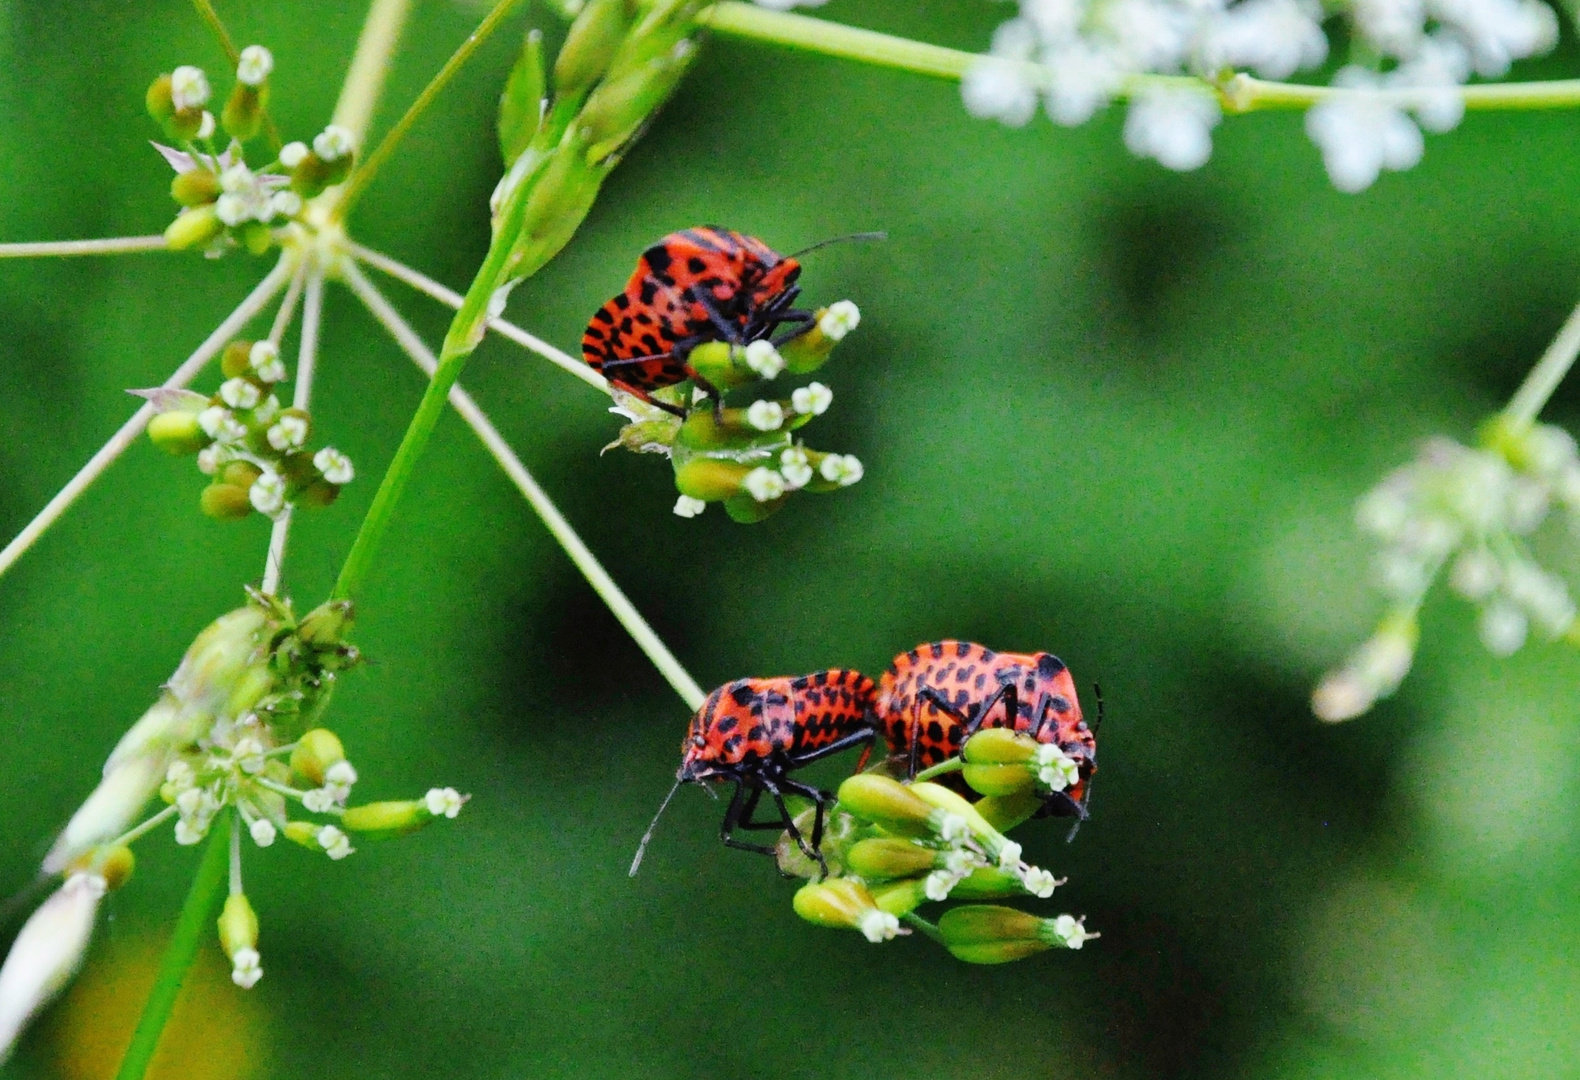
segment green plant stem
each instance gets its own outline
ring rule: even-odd
[[[1571,313],[1542,356],[1526,377],[1503,411],[1503,418],[1510,427],[1517,430],[1527,428],[1532,424],[1580,355],[1580,305]]]
[[[411,128],[444,88],[522,0],[498,0],[492,9],[423,90],[392,129],[385,135],[377,147],[354,172],[336,200],[333,213],[336,220],[343,220],[362,193]]]
[[[214,913],[228,876],[230,848],[231,814],[222,814],[215,819],[201,860],[178,919],[174,933],[161,962],[158,974],[117,1074],[117,1080],[143,1080],[187,974],[195,958],[201,937]]]
[[[458,380],[469,357],[485,332],[490,300],[511,256],[511,243],[498,237],[513,237],[519,231],[527,199],[516,198],[510,212],[510,221],[496,233],[496,239],[472,282],[442,344],[438,366],[377,491],[345,561],[331,597],[350,600],[359,591],[417,463],[445,407],[448,393]]]
[[[133,253],[169,249],[164,235],[151,236],[61,241],[23,242],[0,244],[0,258],[28,258],[46,256],[76,256]]]
[[[411,7],[411,0],[372,0],[330,122],[351,132],[354,145],[362,145],[366,138],[374,109],[381,94],[393,54]],[[340,189],[335,188],[325,198],[335,197]]]
[[[724,0],[703,12],[701,22],[719,34],[758,41],[956,81],[984,58],[981,54],[938,46],[788,12],[775,11],[737,0]],[[1403,90],[1377,91],[1271,82],[1240,73],[1220,83],[1189,76],[1129,75],[1116,96],[1124,98],[1146,88],[1207,88],[1217,92],[1226,111],[1235,112],[1282,108],[1306,108],[1325,100],[1351,97],[1370,101],[1391,100],[1407,105],[1420,100],[1421,91]],[[1467,109],[1536,109],[1580,106],[1580,79],[1525,83],[1485,84],[1459,88]],[[1051,85],[1052,70],[1041,64],[1001,61],[1019,67],[1030,82],[1044,89]]]
[[[917,782],[928,781],[938,776],[963,770],[964,761],[958,757],[951,757],[933,766],[918,772],[914,779]]]
[[[913,912],[901,916],[901,920],[910,926],[920,931],[926,936],[941,945],[946,945],[941,933],[936,925]]]
[[[199,15],[210,28],[230,62],[233,75],[240,59],[240,52],[216,11],[209,0],[193,0],[194,7]],[[271,116],[265,110],[263,117],[265,132],[272,148],[277,152],[283,145],[276,126]]]

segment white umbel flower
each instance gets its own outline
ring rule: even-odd
[[[992,119],[1013,127],[1025,126],[1035,114],[1038,99],[1036,90],[1027,78],[1021,65],[1015,62],[996,57],[982,57],[970,66],[961,80],[962,99],[968,114],[983,119]]]
[[[812,480],[814,473],[805,450],[800,447],[791,447],[783,451],[780,456],[780,472],[789,488],[798,489],[803,487]]]
[[[876,908],[872,908],[865,911],[859,916],[857,928],[869,942],[878,943],[890,940],[897,936],[900,930],[898,918],[894,915]]]
[[[355,140],[351,132],[345,128],[331,124],[313,139],[313,151],[324,162],[335,162],[353,153],[355,148]]]
[[[847,299],[838,301],[828,307],[819,318],[818,329],[829,339],[837,342],[843,340],[848,334],[859,326],[861,317],[860,310],[854,302]]]
[[[284,145],[278,155],[280,164],[287,169],[295,169],[308,156],[309,148],[304,142],[294,141]]]
[[[743,351],[743,358],[749,368],[764,379],[773,379],[785,368],[785,361],[771,341],[760,339],[747,344]]]
[[[325,447],[314,455],[313,464],[323,475],[326,480],[333,484],[342,485],[351,482],[355,475],[352,463],[346,455],[330,447]]]
[[[673,509],[674,514],[684,518],[694,518],[706,510],[707,505],[705,501],[684,495],[679,495]]]
[[[1306,112],[1305,129],[1320,150],[1331,182],[1341,191],[1354,194],[1371,186],[1383,170],[1404,171],[1420,161],[1425,146],[1419,128],[1399,106],[1364,93],[1328,99]],[[1380,79],[1372,73],[1354,66],[1343,68],[1334,79],[1335,85],[1360,90],[1380,88]]]
[[[253,87],[260,86],[268,77],[274,68],[274,59],[270,50],[260,45],[250,45],[243,49],[239,56],[236,75],[238,81],[245,85]]]
[[[287,484],[283,477],[272,471],[264,470],[249,488],[249,501],[258,512],[272,518],[283,512],[286,507]]]
[[[171,77],[172,104],[177,112],[201,107],[207,104],[211,96],[211,89],[205,74],[200,68],[184,64],[173,71]]]
[[[74,874],[32,914],[16,938],[0,970],[0,1063],[9,1057],[17,1039],[30,1018],[62,988],[76,970],[90,940],[98,905],[107,888],[103,876],[80,873]]]
[[[814,382],[805,387],[799,388],[792,392],[791,403],[796,413],[818,415],[825,413],[832,403],[833,397],[831,389],[819,382]]]
[[[742,480],[742,486],[753,499],[760,503],[770,502],[784,495],[786,488],[785,480],[779,473],[764,467],[758,467],[751,470]]]
[[[431,788],[424,796],[424,805],[434,817],[456,818],[467,799],[454,788]]]
[[[261,399],[261,392],[256,384],[244,378],[232,378],[221,385],[219,395],[226,405],[234,409],[253,409]]]
[[[778,402],[765,400],[757,400],[748,408],[746,416],[748,424],[760,431],[766,432],[778,430],[784,424],[784,410]]]
[[[1210,158],[1212,148],[1211,131],[1221,120],[1221,110],[1215,98],[1203,91],[1171,90],[1146,90],[1136,96],[1128,110],[1124,131],[1125,144],[1136,156],[1153,158],[1166,167],[1178,171],[1190,171],[1200,167]]]
[[[308,436],[308,423],[303,417],[295,415],[286,415],[279,418],[266,432],[266,438],[270,446],[278,451],[286,452],[298,449],[304,445]]]
[[[1101,935],[1087,931],[1084,926],[1084,921],[1064,913],[1054,919],[1052,928],[1054,933],[1068,949],[1080,949],[1086,940],[1093,939]]]
[[[255,948],[239,948],[232,958],[233,964],[232,980],[241,989],[250,989],[260,980],[263,974],[260,955]]]

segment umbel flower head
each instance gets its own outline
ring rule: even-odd
[[[1552,9],[1537,0],[1343,0],[1325,5],[1302,0],[1019,0],[1019,15],[997,27],[989,54],[968,71],[962,83],[963,100],[970,113],[1017,126],[1031,122],[1040,104],[1055,123],[1072,126],[1086,122],[1136,75],[1197,75],[1205,82],[1133,87],[1123,138],[1132,152],[1177,170],[1197,169],[1211,157],[1211,133],[1223,116],[1214,84],[1232,101],[1230,73],[1239,68],[1276,81],[1322,66],[1330,53],[1324,23],[1342,18],[1354,62],[1340,68],[1332,83],[1346,92],[1314,106],[1307,115],[1307,133],[1320,150],[1333,186],[1350,193],[1369,187],[1383,170],[1407,170],[1423,156],[1422,131],[1445,132],[1457,127],[1464,110],[1458,88],[1472,75],[1502,77],[1512,61],[1545,53],[1557,43],[1557,22]]]
[[[856,456],[814,451],[791,434],[830,408],[834,392],[825,384],[815,381],[794,389],[785,399],[757,399],[745,407],[692,407],[683,419],[616,390],[618,405],[612,411],[631,420],[614,444],[637,452],[667,454],[672,460],[679,497],[673,512],[688,519],[702,513],[709,503],[721,502],[732,519],[747,523],[759,521],[778,511],[794,492],[826,493],[858,483],[865,471]],[[710,385],[722,391],[762,385],[787,372],[793,375],[812,373],[828,361],[836,345],[860,324],[860,311],[854,303],[845,299],[815,312],[811,326],[779,348],[764,338],[741,347],[714,341],[692,350],[688,362]],[[654,393],[668,405],[684,390]]]
[[[1023,860],[1021,846],[1004,833],[1034,815],[1049,793],[1069,787],[1073,764],[1058,749],[1006,730],[986,729],[966,740],[962,778],[980,799],[974,803],[950,788],[931,782],[900,782],[876,770],[854,775],[841,784],[821,848],[829,875],[786,834],[777,848],[782,873],[811,879],[795,895],[793,908],[802,918],[821,926],[856,930],[874,944],[910,933],[906,925],[915,926],[946,946],[957,958],[972,963],[1003,963],[1055,947],[1076,948],[1099,935],[1085,931],[1083,921],[1067,914],[1050,920],[1007,907],[970,905],[952,908],[933,926],[916,913],[922,905],[947,901],[1021,897],[1048,898],[1063,881]]]
[[[326,506],[338,498],[341,488],[355,477],[352,462],[342,453],[329,446],[314,451],[308,445],[312,421],[307,409],[282,406],[274,391],[288,376],[276,342],[236,340],[222,353],[222,373],[227,377],[213,396],[163,388],[134,392],[148,399],[157,411],[147,427],[150,440],[172,454],[196,454],[199,470],[214,479],[201,496],[202,511],[217,519],[242,519],[255,511],[278,521],[299,504]]]
[[[1417,613],[1432,583],[1446,573],[1451,590],[1478,608],[1478,628],[1483,645],[1497,657],[1517,652],[1533,633],[1549,641],[1574,633],[1577,609],[1565,580],[1542,567],[1530,549],[1529,540],[1558,507],[1568,519],[1571,530],[1580,524],[1580,457],[1574,439],[1560,428],[1546,425],[1513,425],[1499,418],[1488,427],[1480,447],[1469,447],[1443,437],[1429,439],[1415,460],[1391,473],[1357,504],[1359,529],[1378,544],[1377,581],[1391,608],[1372,637],[1316,688],[1313,709],[1322,720],[1338,721],[1355,717],[1395,690],[1409,670],[1418,638]]]
[[[466,798],[450,788],[436,788],[415,800],[348,805],[359,776],[337,736],[317,723],[338,674],[359,663],[359,652],[344,639],[353,615],[347,602],[329,602],[298,619],[289,601],[251,590],[246,605],[222,616],[197,636],[155,704],[127,731],[109,756],[101,783],[73,816],[42,862],[45,873],[66,875],[64,885],[36,911],[0,971],[0,1059],[28,1019],[70,976],[87,945],[99,896],[124,884],[132,869],[130,845],[169,821],[177,845],[197,845],[219,826],[233,831],[230,898],[219,923],[219,939],[231,961],[236,985],[250,988],[262,975],[257,918],[242,889],[240,836],[267,848],[281,836],[333,861],[354,854],[353,835],[392,836],[412,832],[438,817],[455,818]],[[134,825],[156,795],[165,807]]]

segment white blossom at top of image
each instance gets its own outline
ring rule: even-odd
[[[1166,167],[1178,171],[1189,171],[1200,167],[1210,158],[1212,148],[1211,130],[1222,119],[1217,100],[1205,91],[1165,89],[1144,91],[1136,96],[1130,105],[1124,129],[1124,139],[1127,146],[1137,156],[1153,158]]]
[[[1338,190],[1353,194],[1369,187],[1384,169],[1399,171],[1411,168],[1419,161],[1425,148],[1421,132],[1404,110],[1390,100],[1358,94],[1330,99],[1310,108],[1305,118],[1306,131],[1321,152],[1330,180]],[[1382,78],[1364,69],[1351,66],[1342,69],[1335,78],[1335,85],[1353,89],[1381,89]]]

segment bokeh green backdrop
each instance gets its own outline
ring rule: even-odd
[[[1319,728],[1306,695],[1378,614],[1350,522],[1353,499],[1433,431],[1464,436],[1508,395],[1574,301],[1580,281],[1580,170],[1576,115],[1472,115],[1415,169],[1355,198],[1332,191],[1294,113],[1227,121],[1207,168],[1181,177],[1125,153],[1118,109],[1075,132],[1039,120],[1018,132],[969,119],[949,84],[716,39],[561,258],[515,294],[512,317],[567,348],[646,242],[683,225],[718,221],[786,250],[854,229],[887,229],[889,242],[819,251],[803,279],[813,300],[856,299],[865,319],[826,374],[837,400],[808,436],[863,458],[868,478],[848,493],[800,500],[762,526],[674,518],[668,467],[657,458],[597,453],[617,424],[587,387],[497,341],[478,352],[466,380],[588,540],[702,683],[848,664],[878,673],[895,652],[940,636],[1060,654],[1110,705],[1091,822],[1071,846],[1050,822],[1025,828],[1029,859],[1071,878],[1048,908],[1086,913],[1100,941],[1003,968],[967,968],[920,939],[879,946],[800,923],[769,864],[716,843],[719,808],[692,789],[671,808],[639,879],[625,876],[631,850],[672,776],[686,713],[454,416],[443,421],[367,589],[357,636],[374,663],[346,680],[333,711],[370,798],[404,796],[442,781],[474,795],[462,819],[335,864],[279,847],[247,857],[267,976],[250,997],[256,1077],[1331,1077],[1572,1076],[1580,1043],[1577,658],[1543,645],[1501,664],[1480,651],[1461,605],[1430,606],[1419,664],[1398,698],[1352,725]],[[197,515],[197,471],[140,443],[0,585],[0,889],[21,888],[122,730],[148,705],[192,636],[260,575],[267,523],[216,524]],[[260,275],[259,261],[158,255],[0,265],[0,532],[12,536],[128,413],[124,388],[157,383]],[[223,67],[187,4],[0,5],[0,238],[71,238],[156,232],[172,213],[140,100],[148,78],[181,62]],[[358,211],[357,236],[458,287],[481,259],[496,161],[491,108],[515,43],[501,39],[444,96]],[[323,596],[422,388],[414,371],[343,291],[330,294],[316,417],[362,472],[341,503],[298,524],[286,584],[307,605]],[[225,4],[237,36],[275,49],[276,116],[290,135],[325,122],[362,13],[351,1]],[[194,860],[163,835],[144,842],[137,878],[110,902],[84,981],[169,928]],[[1006,7],[972,0],[837,0],[819,14],[960,47],[982,48]],[[433,0],[419,5],[379,118],[387,126],[480,13]],[[70,1075],[68,1048],[101,1018],[43,1022],[5,1075]],[[387,288],[434,341],[446,313],[392,283]],[[1577,59],[1570,40],[1525,76],[1565,73]],[[227,986],[198,1003],[214,1017],[236,1008]],[[1577,394],[1564,390],[1550,415],[1573,421]]]

